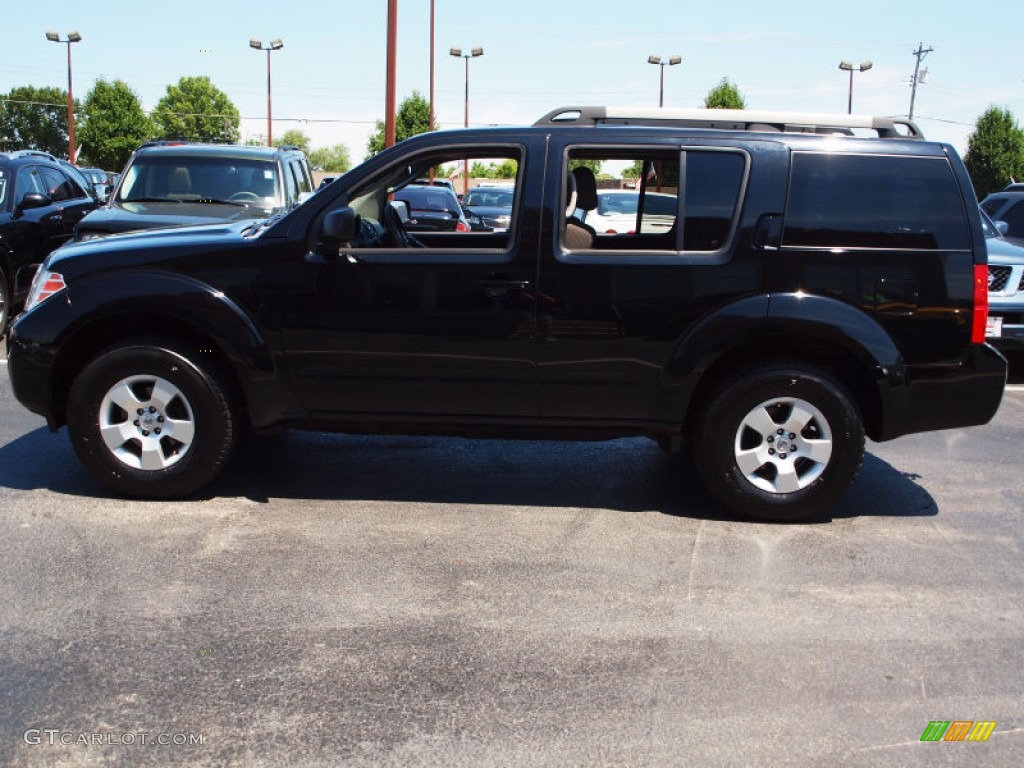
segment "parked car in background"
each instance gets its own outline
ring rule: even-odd
[[[72,237],[74,226],[98,203],[67,168],[47,153],[32,151],[0,153],[0,333],[6,326],[8,321],[24,300],[37,267],[50,252]]]
[[[606,234],[635,233],[637,225],[637,213],[640,201],[639,191],[629,190],[598,190],[597,194],[598,204],[596,209],[587,213],[583,220],[597,232]],[[678,206],[678,199],[675,195],[649,191],[644,194],[644,202],[641,220],[641,231],[645,233],[667,232],[674,225]]]
[[[1005,234],[1012,237],[1024,238],[1024,186],[1017,184],[1011,184],[1002,191],[989,194],[981,203],[981,209],[997,222],[1002,221],[1006,223],[1007,227]]]
[[[446,231],[469,232],[470,228],[456,195],[449,187],[441,186],[412,184],[394,193],[394,200],[404,202],[408,207],[408,221],[404,223],[407,230],[415,232],[426,232]]]
[[[514,188],[505,186],[485,186],[481,185],[472,189],[463,197],[462,204],[468,221],[472,229],[476,231],[505,231],[510,227],[514,197]]]
[[[1005,352],[1024,352],[1024,240],[1006,237],[999,231],[1006,226],[995,224],[983,210],[981,215],[988,253],[988,281],[989,313],[986,333],[989,343]]]
[[[150,142],[139,148],[132,156],[107,205],[87,216],[75,229],[76,239],[86,239],[121,232],[158,227],[179,226],[266,217],[293,208],[313,193],[312,175],[304,152],[294,147],[261,147],[170,142]]]
[[[78,169],[90,184],[90,190],[99,199],[103,202],[106,202],[111,190],[110,178],[111,174],[99,168],[90,168],[80,168]]]

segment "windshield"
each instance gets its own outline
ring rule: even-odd
[[[435,211],[445,211],[451,213],[458,213],[458,201],[453,192],[442,187],[432,187],[410,186],[394,192],[394,199],[405,201],[409,206],[410,210]]]
[[[244,205],[270,212],[281,207],[281,191],[274,164],[270,162],[246,159],[203,156],[191,157],[183,156],[149,157],[141,156],[133,162],[117,195],[117,202],[149,201],[188,202],[224,202]]]
[[[511,208],[513,203],[513,191],[493,190],[473,189],[464,197],[464,205],[469,206],[482,206]]]

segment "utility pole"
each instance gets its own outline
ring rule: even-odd
[[[912,91],[908,119],[912,121],[914,114],[914,107],[916,95],[916,89],[918,84],[921,80],[920,69],[921,61],[930,53],[935,49],[929,47],[925,49],[923,43],[919,43],[919,48],[911,53],[916,57],[915,70],[911,80]]]

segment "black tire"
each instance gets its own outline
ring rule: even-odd
[[[159,499],[178,498],[190,495],[211,481],[223,468],[231,454],[237,434],[236,418],[224,379],[212,361],[195,362],[185,349],[155,339],[129,341],[105,351],[82,370],[71,386],[68,403],[68,428],[73,447],[86,468],[105,485],[126,496]]]
[[[704,410],[691,447],[697,467],[710,493],[730,510],[745,517],[773,521],[794,521],[826,514],[851,485],[863,461],[865,440],[862,419],[846,389],[827,373],[801,363],[778,362],[750,368],[741,373],[715,395]]]

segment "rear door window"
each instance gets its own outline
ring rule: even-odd
[[[736,148],[688,147],[667,149],[658,147],[603,148],[580,146],[569,149],[564,175],[565,203],[569,209],[562,231],[562,258],[577,259],[572,254],[592,254],[606,261],[610,257],[632,261],[648,257],[661,259],[670,255],[693,254],[705,259],[711,253],[723,254],[735,231],[750,163],[748,153]],[[592,230],[591,236],[581,238],[577,222]],[[596,186],[596,193],[578,189],[584,180],[589,188]]]

